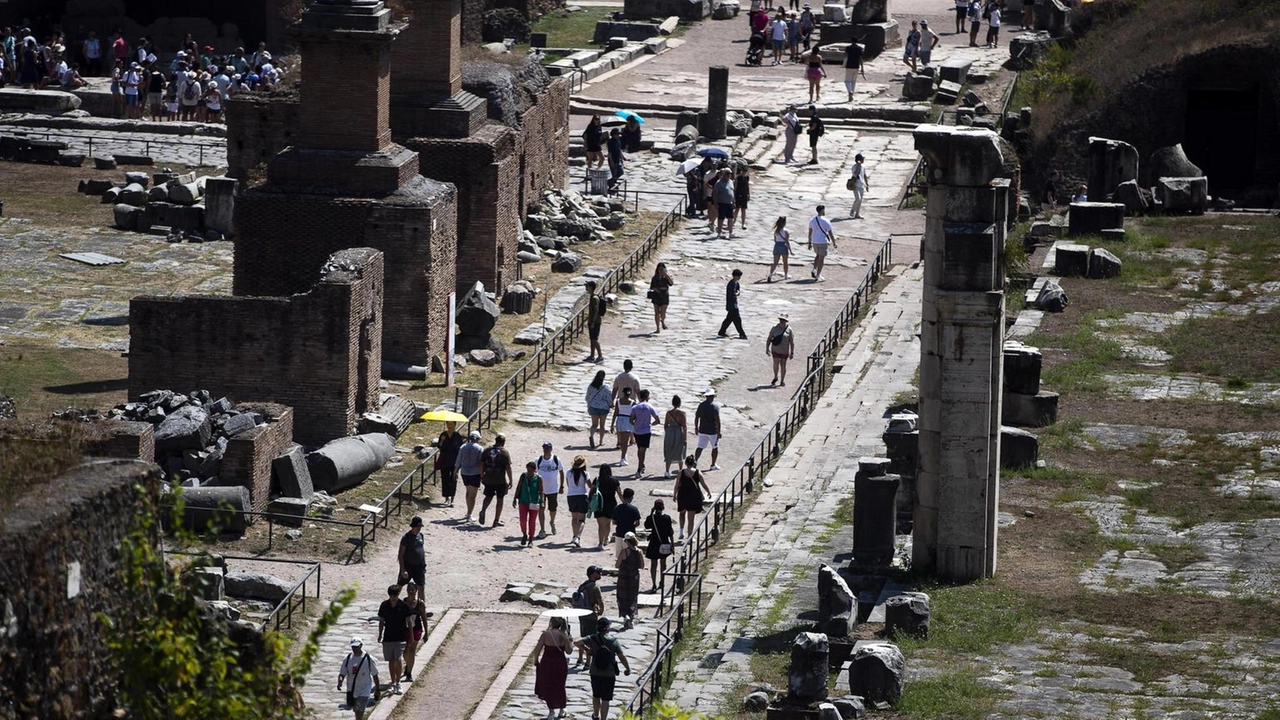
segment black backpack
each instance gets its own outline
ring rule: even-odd
[[[588,585],[593,581],[589,580],[581,584],[571,597],[571,606],[576,609],[580,609],[593,610],[587,591]]]
[[[592,669],[600,673],[617,672],[616,651],[615,644],[608,641],[602,633],[597,633],[594,637],[596,649],[592,657]]]

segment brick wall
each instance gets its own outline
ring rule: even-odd
[[[568,167],[569,132],[569,82],[558,77],[539,93],[531,93],[532,105],[521,114],[521,130],[517,143],[521,166],[520,201],[521,218],[527,215],[529,206],[536,203],[544,190],[564,188]]]
[[[460,47],[462,16],[462,0],[406,0],[404,8],[411,13],[408,24],[401,32],[392,48],[392,93],[398,95],[430,95],[451,96],[461,89],[461,70]]]
[[[141,486],[153,495],[159,490],[160,472],[153,464],[124,460],[79,467],[29,490],[0,514],[0,601],[13,618],[4,624],[17,632],[0,632],[0,717],[54,719],[110,717],[109,692],[116,675],[98,615],[117,618],[132,611],[136,598],[125,594],[118,577],[117,547],[143,505],[134,487]],[[68,564],[80,563],[79,595],[68,599]]]
[[[272,477],[271,466],[272,460],[288,451],[293,446],[293,413],[290,408],[273,403],[257,404],[241,403],[235,408],[240,411],[258,411],[268,422],[230,438],[220,466],[219,485],[228,486],[244,486],[250,490],[252,509],[256,511],[265,511],[270,496]]]
[[[382,199],[356,199],[296,193],[268,186],[247,190],[237,200],[233,291],[236,295],[277,296],[303,292],[318,280],[321,267],[330,254],[351,245],[363,245],[381,250],[386,258],[386,312],[382,321],[381,355],[388,359],[419,364],[429,363],[432,354],[443,351],[449,326],[447,318],[447,294],[454,286],[457,239],[458,194],[454,187],[415,175],[400,191]]]
[[[107,420],[98,424],[102,432],[97,438],[86,441],[85,454],[93,457],[135,459],[151,462],[155,460],[155,450],[154,427],[152,423],[120,420]]]
[[[203,387],[216,394],[248,401],[270,401],[293,407],[294,437],[304,444],[318,444],[350,433],[359,414],[377,409],[381,356],[381,329],[384,294],[382,253],[366,247],[335,252],[334,259],[358,269],[332,271],[307,292],[289,297],[137,297],[130,305],[129,398],[136,398],[150,389],[172,387]]]
[[[229,99],[226,104],[228,176],[243,180],[249,180],[254,170],[268,161],[277,153],[292,144],[295,130],[299,125],[300,102],[295,91],[279,91],[268,95],[242,94]]]
[[[488,289],[495,290],[519,278],[516,258],[518,239],[520,165],[516,150],[517,134],[505,126],[489,123],[471,137],[463,139],[431,138],[414,138],[403,141],[406,146],[419,152],[423,175],[450,183],[458,188],[457,213],[457,260],[456,285],[461,293],[477,280],[483,282]]]
[[[392,36],[388,33],[362,33],[372,38],[366,42],[353,42],[344,35],[307,35],[302,39],[301,50],[305,63],[301,91],[300,125],[297,129],[298,145],[305,148],[374,151],[383,149],[391,140],[389,121],[390,79],[391,60],[389,46]]]

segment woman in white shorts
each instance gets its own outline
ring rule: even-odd
[[[611,425],[612,431],[616,433],[620,455],[619,466],[628,466],[626,457],[628,449],[631,443],[633,429],[631,417],[631,411],[635,404],[632,395],[631,387],[623,387],[615,406]]]

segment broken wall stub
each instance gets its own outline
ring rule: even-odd
[[[964,582],[995,575],[996,555],[1004,316],[1004,246],[1010,181],[999,178],[1003,163],[996,134],[988,130],[922,125],[914,131],[916,148],[925,156],[929,188],[923,255],[924,268],[919,411],[919,469],[913,529],[913,567],[932,569],[942,578]]]
[[[134,298],[130,305],[129,398],[134,399],[158,387],[205,387],[216,395],[279,403],[293,408],[293,436],[301,443],[318,444],[350,433],[360,415],[378,408],[384,294],[382,253],[370,248],[353,248],[333,254],[319,282],[307,292],[287,297],[194,296]],[[273,454],[265,450],[266,477],[270,478],[270,459],[285,451],[285,446]]]

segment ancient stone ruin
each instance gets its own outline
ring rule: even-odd
[[[919,469],[913,536],[913,567],[932,570],[943,578],[965,582],[995,575],[998,508],[1005,277],[1003,259],[1009,183],[999,177],[1004,162],[995,133],[985,130],[922,125],[914,131],[916,146],[927,162],[928,199],[923,253],[925,269],[921,334]]]

